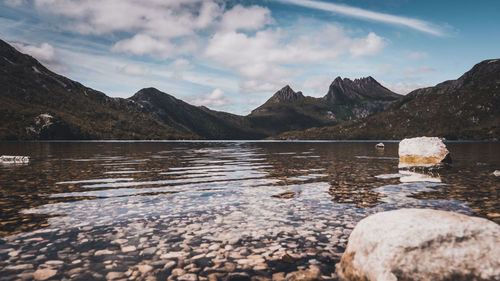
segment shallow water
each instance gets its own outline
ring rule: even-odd
[[[481,216],[500,223],[500,178],[491,174],[500,168],[500,143],[447,143],[453,159],[452,166],[432,171],[398,171],[397,142],[387,142],[384,150],[376,149],[373,142],[126,142],[0,143],[0,155],[30,155],[34,160],[26,165],[0,165],[0,280],[31,279],[35,270],[46,267],[57,271],[53,279],[98,280],[110,277],[155,280],[166,280],[174,268],[183,268],[186,274],[196,274],[201,281],[212,273],[226,279],[229,272],[269,278],[276,272],[288,273],[315,265],[320,268],[324,279],[334,279],[334,266],[345,248],[349,234],[358,221],[370,214],[386,210],[409,207],[449,210],[471,215]],[[185,276],[179,279],[194,278],[194,275]]]

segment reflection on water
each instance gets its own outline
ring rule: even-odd
[[[2,143],[0,154],[29,155],[35,160],[24,166],[0,166],[0,232],[0,275],[14,278],[18,274],[31,274],[40,266],[47,266],[57,271],[56,279],[103,279],[110,272],[117,272],[128,278],[134,274],[138,277],[154,276],[161,279],[171,274],[174,266],[202,277],[217,273],[240,272],[267,277],[276,272],[290,272],[314,265],[320,267],[324,278],[332,278],[333,264],[337,262],[356,222],[370,214],[386,210],[408,207],[450,210],[498,220],[500,211],[499,178],[490,174],[500,167],[500,143],[448,143],[454,163],[450,168],[432,171],[397,170],[397,143],[386,143],[384,151],[375,149],[373,143],[247,143],[243,142],[169,143]],[[284,200],[272,196],[287,191],[295,192],[294,196]],[[148,272],[138,271],[138,265],[152,266]]]

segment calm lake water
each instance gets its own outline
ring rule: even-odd
[[[407,207],[449,210],[487,218],[500,224],[500,178],[491,174],[500,168],[500,143],[447,143],[454,163],[449,167],[430,171],[398,171],[398,142],[386,142],[385,149],[376,149],[374,142],[37,142],[23,143],[0,143],[0,155],[30,155],[34,160],[26,165],[0,165],[0,280],[30,280],[37,269],[50,273],[55,280],[100,280],[109,279],[166,280],[174,275],[179,280],[206,280],[215,276],[222,280],[247,280],[246,274],[256,280],[271,278],[273,273],[288,273],[314,266],[319,267],[324,279],[335,279],[334,268],[345,248],[349,234],[360,219],[377,212]]]

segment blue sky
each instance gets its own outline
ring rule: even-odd
[[[336,76],[352,78],[371,76],[393,91],[404,94],[413,89],[432,85],[450,79],[455,79],[481,60],[500,57],[500,0],[471,1],[355,0],[332,1],[292,0],[243,1],[200,0],[100,0],[0,0],[0,38],[12,44],[21,51],[32,55],[54,71],[114,97],[129,97],[143,87],[154,87],[193,104],[240,114],[247,114],[286,84],[310,96],[323,96]]]

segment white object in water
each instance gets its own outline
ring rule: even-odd
[[[31,162],[30,161],[30,157],[28,156],[15,156],[3,155],[1,156],[0,157],[0,163],[11,164],[11,163],[14,164],[20,163],[22,164]]]
[[[500,176],[500,170],[495,170],[493,173],[494,176]]]
[[[440,138],[434,137],[419,137],[417,138],[411,138],[402,140],[399,144],[399,168],[403,168],[415,166],[428,167],[441,164],[443,162],[450,162],[451,160],[446,146]]]
[[[382,143],[378,143],[377,145],[376,143],[376,148],[384,148],[384,144]]]

